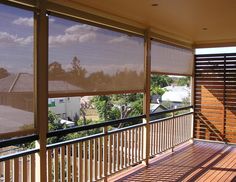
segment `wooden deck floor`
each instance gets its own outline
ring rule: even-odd
[[[149,167],[145,167],[143,164],[133,167],[126,171],[118,175],[112,177],[107,180],[109,181],[122,181],[126,182],[139,181],[147,181],[151,182],[156,181],[200,181],[204,182],[209,181],[218,181],[222,182],[227,181],[236,181],[236,147],[223,144],[206,142],[199,141],[195,141],[194,144],[188,144],[183,147],[178,149],[172,154],[167,154],[163,157],[156,157],[151,160]]]

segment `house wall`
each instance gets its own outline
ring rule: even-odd
[[[80,102],[81,98],[79,97],[68,97],[64,98],[54,98],[53,101],[55,101],[55,106],[49,107],[49,110],[60,116],[62,118],[68,120],[69,118],[73,120],[76,114],[79,116],[80,116]]]

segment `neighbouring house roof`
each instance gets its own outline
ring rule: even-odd
[[[33,112],[25,111],[20,109],[14,108],[10,106],[6,106],[0,105],[0,116],[2,116],[0,119],[1,120],[0,125],[0,133],[14,132],[15,131],[22,130],[25,125],[25,127],[32,126],[33,128],[34,121],[34,114]]]
[[[4,78],[0,79],[0,92],[32,92],[34,87],[33,82],[34,78],[32,74],[26,73],[20,73],[18,74],[12,74]],[[67,90],[74,91],[83,90],[83,89],[77,86],[71,84],[65,81],[59,80],[49,80],[49,91],[53,92],[54,91],[62,91]]]
[[[183,102],[184,99],[189,97],[190,95],[190,88],[186,86],[168,86],[163,88],[167,90],[162,96],[162,101],[181,102]]]
[[[151,103],[150,106],[150,112],[153,113],[160,112],[161,111],[168,110],[166,107],[160,104]]]

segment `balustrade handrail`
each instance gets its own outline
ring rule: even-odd
[[[138,116],[122,119],[115,120],[99,123],[83,126],[74,127],[70,128],[62,129],[54,131],[52,131],[48,132],[47,137],[48,138],[56,136],[62,136],[67,134],[76,132],[89,130],[104,127],[111,126],[117,124],[131,122],[133,122],[139,119],[142,119],[146,117],[146,115],[142,115]]]
[[[97,138],[102,137],[116,133],[128,130],[139,127],[144,126],[145,126],[145,123],[140,123],[142,124],[138,124],[123,128],[115,130],[109,131],[106,133],[101,133],[95,134],[88,136],[83,137],[69,140],[61,142],[60,142],[53,144],[47,145],[47,149],[50,149],[59,147],[71,144],[82,142],[88,140],[94,139]]]
[[[171,115],[173,116],[163,118],[150,121],[150,124],[161,122],[163,122],[167,120],[176,118],[187,115],[192,114],[193,114],[193,111],[191,111],[186,113],[175,115]]]
[[[67,134],[77,132],[89,130],[104,127],[111,126],[117,124],[131,122],[137,121],[138,119],[142,119],[146,117],[146,115],[139,115],[141,116],[132,117],[124,119],[121,119],[115,120],[99,123],[83,126],[79,126],[71,128],[61,129],[62,130],[51,131],[47,133],[47,138],[61,136],[63,136]],[[39,139],[39,135],[38,134],[34,134],[34,135],[25,136],[21,137],[13,138],[0,141],[0,148],[1,148],[13,145],[21,144],[25,143],[32,142]],[[172,113],[183,110],[185,110],[193,108],[193,106],[186,106],[188,107],[183,107],[175,109],[168,110],[154,113],[151,113],[150,116],[156,116],[161,114]],[[156,122],[160,122],[168,119],[169,118],[164,118],[159,121],[156,120],[151,122],[151,123]],[[119,131],[118,129],[117,132]]]
[[[12,159],[25,156],[33,154],[39,152],[39,149],[35,148],[36,149],[29,149],[24,151],[16,152],[18,153],[9,154],[4,156],[0,156],[0,162],[1,162]]]

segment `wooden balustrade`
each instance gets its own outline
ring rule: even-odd
[[[105,179],[109,176],[129,167],[140,163],[145,160],[145,132],[146,122],[128,127],[111,131],[107,131],[106,125],[103,133],[54,144],[47,146],[47,178],[48,182],[57,182],[72,181],[76,182],[83,181],[95,181]],[[173,148],[177,145],[182,143],[192,138],[192,112],[180,115],[172,116],[167,118],[154,120],[150,122],[150,132],[148,135],[150,138],[150,152],[149,157],[153,156],[160,153]],[[35,181],[35,169],[36,171],[35,154],[40,151],[37,148],[29,151],[19,153],[6,156],[0,157],[0,182],[16,181],[21,181],[25,182],[30,181]]]
[[[29,181],[34,182],[35,180],[35,156],[38,151],[39,150],[27,150],[29,151],[21,152],[20,152],[16,154],[12,154],[5,156],[4,157],[4,161],[1,157],[0,160],[0,182],[8,182],[12,181],[17,182],[25,182]]]
[[[160,153],[170,149],[172,149],[176,146],[182,143],[191,139],[192,137],[192,131],[193,123],[191,122],[192,118],[192,113],[186,113],[188,114],[184,114],[163,119],[157,120],[152,121],[150,124],[150,156],[153,156]]]

